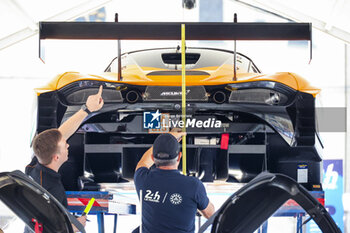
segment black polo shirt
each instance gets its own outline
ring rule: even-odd
[[[31,176],[34,180],[44,188],[52,195],[64,206],[67,208],[68,204],[67,202],[67,198],[64,187],[61,181],[61,175],[57,172],[39,163],[37,163],[37,164],[30,168],[31,169],[26,170],[27,175]]]

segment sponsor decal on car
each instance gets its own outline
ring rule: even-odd
[[[205,119],[197,119],[189,115],[182,119],[181,115],[171,115],[167,113],[160,113],[158,109],[157,111],[153,112],[144,112],[143,124],[145,129],[149,129],[149,133],[162,133],[169,132],[169,129],[174,128],[184,128],[182,127],[191,128],[221,128],[223,125],[221,121],[216,119],[217,118],[212,117]]]

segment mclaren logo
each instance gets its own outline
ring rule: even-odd
[[[182,96],[182,92],[180,91],[165,91],[167,92],[163,92],[159,95],[162,96]],[[189,95],[187,94],[191,91],[190,90],[186,90],[186,95]]]

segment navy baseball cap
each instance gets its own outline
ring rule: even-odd
[[[158,136],[154,142],[153,147],[153,154],[154,158],[162,160],[162,159],[166,160],[175,158],[179,155],[180,147],[179,143],[176,138],[172,135],[168,133],[164,134],[162,134]]]

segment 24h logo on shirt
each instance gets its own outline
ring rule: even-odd
[[[150,190],[146,190],[146,195],[144,197],[144,201],[159,202],[160,202],[160,198],[159,191],[154,192],[154,193]]]

